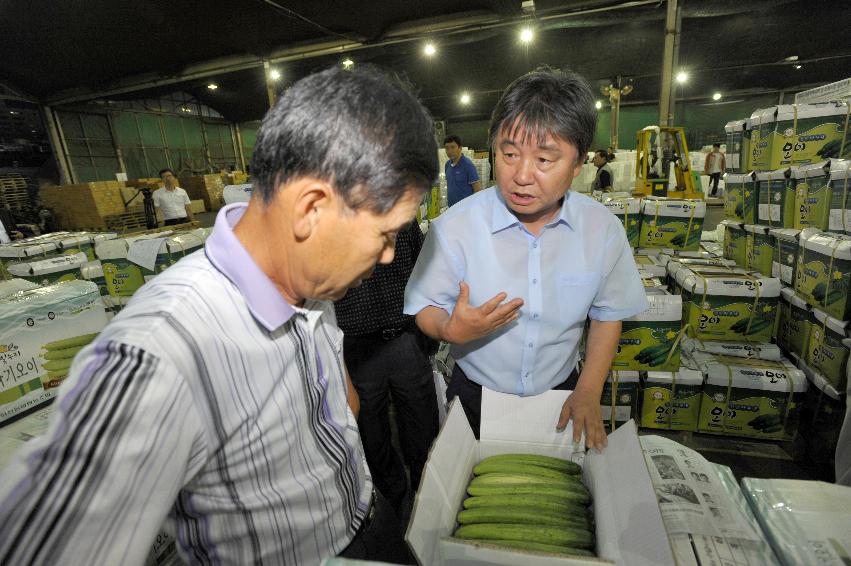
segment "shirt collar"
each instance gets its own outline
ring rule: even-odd
[[[247,208],[247,203],[235,203],[223,207],[217,216],[214,228],[205,245],[206,254],[213,265],[235,285],[244,297],[253,316],[269,331],[273,331],[288,321],[296,312],[295,308],[286,301],[270,279],[259,267],[233,232],[233,228],[238,222]]]
[[[494,187],[493,192],[496,196],[496,202],[493,207],[491,221],[491,227],[492,233],[496,233],[502,230],[521,224],[520,222],[507,205],[498,187]],[[572,192],[573,191],[569,190],[565,194],[560,211],[557,217],[546,225],[548,227],[561,223],[565,224],[568,228],[574,229],[576,220],[572,218],[572,208],[568,206]]]

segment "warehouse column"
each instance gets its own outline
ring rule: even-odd
[[[50,106],[42,106],[44,121],[50,143],[52,147],[52,151],[60,177],[60,184],[70,184],[74,182],[72,167],[70,162],[65,144],[64,138],[58,125],[57,119],[53,110]]]
[[[264,59],[263,64],[264,75],[269,105],[269,109],[273,107],[276,101],[276,88],[275,79],[272,75],[272,69],[269,61]]]
[[[673,125],[673,83],[674,71],[678,56],[679,34],[678,15],[679,9],[677,0],[668,0],[665,24],[665,40],[659,103],[660,109],[659,120],[660,126]]]

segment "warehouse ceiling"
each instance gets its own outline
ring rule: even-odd
[[[477,119],[487,116],[499,93],[514,78],[540,64],[575,69],[599,87],[621,75],[636,87],[624,102],[654,101],[658,98],[664,39],[664,1],[536,0],[534,13],[523,12],[520,0],[441,0],[420,2],[329,0],[212,0],[201,2],[186,0],[55,0],[51,2],[0,1],[0,83],[44,103],[60,104],[103,98],[144,98],[179,90],[188,92],[232,121],[261,119],[268,105],[262,60],[267,59],[282,75],[276,86],[280,90],[304,75],[350,58],[357,65],[372,63],[406,76],[437,119]],[[690,79],[677,89],[679,97],[710,100],[714,92],[725,94],[718,105],[750,91],[789,91],[851,76],[850,2],[803,0],[682,0],[682,30],[678,68],[688,71]],[[526,25],[535,30],[534,40],[521,44],[517,33]],[[438,51],[431,59],[422,52],[425,41],[433,41]],[[460,104],[460,93],[470,94],[470,104]],[[214,92],[206,88],[211,81],[219,86]]]

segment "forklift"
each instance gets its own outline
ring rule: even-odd
[[[634,196],[650,196],[691,199],[704,199],[699,175],[692,171],[684,131],[682,127],[648,126],[637,132],[636,157],[636,182]],[[671,187],[670,176],[671,167],[673,167],[675,175],[674,185]]]

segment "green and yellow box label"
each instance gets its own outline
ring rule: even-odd
[[[680,368],[680,350],[677,341],[681,325],[680,321],[641,321],[625,320],[622,324],[621,336],[616,354],[612,366],[615,370],[657,371],[672,371]]]
[[[702,385],[684,385],[678,384],[672,396],[672,384],[647,383],[644,389],[640,423],[642,427],[671,430],[697,431],[702,391]]]

